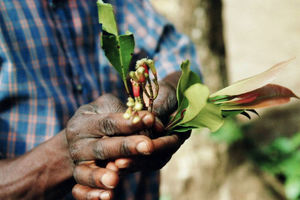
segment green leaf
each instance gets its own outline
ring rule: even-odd
[[[161,195],[159,198],[159,200],[172,200],[171,196],[167,195]]]
[[[243,138],[243,134],[241,129],[238,125],[233,119],[229,118],[224,121],[224,123],[220,129],[215,132],[213,132],[211,136],[215,141],[222,142],[226,142],[227,144],[231,144]]]
[[[236,95],[245,93],[256,89],[264,86],[267,84],[271,83],[284,69],[284,67],[288,65],[293,59],[289,59],[291,60],[284,61],[277,64],[268,70],[264,72],[246,79],[241,80],[223,89],[218,91],[210,96],[211,97],[229,95]]]
[[[190,121],[195,118],[202,109],[206,104],[208,95],[209,95],[209,91],[207,87],[206,86],[199,83],[196,83],[188,88],[184,93],[184,97],[188,100],[188,105],[186,108],[186,112],[185,110],[183,119],[177,124],[180,125],[186,123]]]
[[[126,35],[123,35],[119,36],[120,45],[120,49],[122,64],[123,70],[124,68],[124,73],[127,74],[128,72],[131,59],[134,52],[135,43],[134,41],[134,37],[132,33],[130,32],[126,32]]]
[[[205,127],[209,128],[212,132],[216,131],[223,125],[224,121],[223,117],[222,116],[220,107],[211,103],[207,103],[205,106],[196,117],[192,120],[184,124],[182,124],[182,126],[189,127],[189,126],[198,128]]]
[[[278,138],[272,143],[271,147],[277,151],[278,151],[282,154],[287,154],[291,153],[295,150],[293,144],[292,146],[292,142],[289,138],[281,137],[282,138]]]
[[[245,111],[243,110],[222,110],[222,116],[226,118],[227,117],[232,117],[242,113],[243,112]]]
[[[228,101],[231,99],[229,95],[221,95],[223,96],[219,96],[209,97],[208,101],[213,103],[217,104]]]
[[[292,140],[292,145],[295,149],[298,148],[299,148],[300,144],[300,132],[297,133],[292,137],[291,142]]]
[[[102,36],[102,47],[104,51],[106,56],[111,63],[121,76],[125,84],[125,87],[127,87],[126,82],[126,77],[129,69],[129,65],[134,51],[134,38],[132,33],[128,33],[127,35],[116,36],[111,34],[105,35]]]
[[[199,129],[196,127],[190,127],[176,126],[174,129],[170,130],[170,133],[175,133],[173,132],[181,133],[193,130],[194,129]]]
[[[298,151],[296,151],[291,153],[287,156],[286,154],[286,157],[283,161],[282,159],[279,165],[281,172],[288,176],[300,176],[300,152]],[[282,151],[281,153],[283,153]]]
[[[98,9],[98,13],[99,23],[102,24],[102,29],[107,32],[116,36],[118,36],[118,31],[116,22],[112,5],[107,3],[105,3],[101,0],[98,0],[97,3]]]
[[[182,73],[177,86],[177,95],[178,105],[180,105],[184,98],[184,91],[192,85],[197,83],[201,83],[201,81],[200,77],[190,70],[190,64],[189,60],[185,60],[187,61],[182,62],[181,67]]]
[[[134,38],[133,34],[127,31],[125,35],[118,35],[118,30],[114,14],[113,8],[111,4],[105,3],[101,0],[98,0],[97,3],[98,7],[99,21],[102,25],[103,32],[102,35],[101,45],[104,50],[106,56],[115,69],[119,72],[123,80],[123,81],[128,94],[129,90],[127,85],[126,78],[129,69],[129,65],[134,51],[135,42],[134,44]]]
[[[182,115],[184,115],[185,110],[188,106],[189,105],[188,100],[187,98],[184,98],[181,103],[178,107],[176,111],[176,115],[172,121],[172,122],[177,121],[181,118]],[[175,125],[179,122],[175,123],[172,127],[174,127],[174,125]],[[170,117],[171,120],[173,118],[174,117]],[[170,119],[170,123],[171,121]]]
[[[217,130],[223,123],[223,119],[221,113],[220,107],[213,104],[207,105],[207,99],[209,94],[209,90],[205,85],[201,84],[201,79],[194,73],[190,69],[190,64],[188,60],[183,62],[181,66],[182,72],[177,88],[177,98],[179,106],[177,110],[177,114],[173,121],[179,120],[184,110],[185,110],[183,119],[171,127],[171,130],[177,132],[185,132],[189,130],[203,127],[207,127],[213,131]]]
[[[121,75],[122,75],[122,68],[121,57],[119,49],[119,43],[117,39],[118,36],[113,35],[109,34],[110,35],[103,35],[102,38],[102,47],[104,51],[106,56],[110,62]]]
[[[285,185],[285,190],[287,197],[287,198],[292,199],[298,199],[298,198],[300,194],[300,177],[290,177],[287,181]]]

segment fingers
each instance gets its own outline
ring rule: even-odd
[[[138,113],[141,120],[136,123],[133,123],[131,119],[124,119],[123,114],[124,113],[111,113],[99,119],[95,119],[99,131],[109,136],[118,135],[128,135],[148,128],[152,127],[155,121],[155,119],[154,115],[146,111],[142,111]]]
[[[113,194],[112,191],[93,188],[86,186],[77,184],[73,187],[72,192],[72,194],[75,199],[78,200],[110,200],[113,198]]]
[[[71,157],[72,155],[73,160],[77,161],[98,160],[110,160],[116,158],[132,156],[137,155],[148,155],[152,153],[154,148],[153,144],[151,139],[145,136],[141,135],[133,135],[135,136],[115,137],[109,137],[98,139],[100,138],[91,138],[80,140],[72,145],[70,149]],[[84,149],[84,151],[81,150]]]
[[[130,158],[118,158],[120,159],[116,159],[114,163],[117,168],[118,166],[118,169],[124,169],[128,168],[134,164],[134,159]]]
[[[172,151],[176,150],[181,146],[182,142],[178,136],[179,135],[173,134],[175,135],[172,135],[161,137],[158,138],[153,140],[154,149],[155,153],[161,152]]]
[[[172,153],[172,154],[176,152],[179,148],[185,141],[187,139],[190,137],[190,132],[188,132],[186,133],[174,134],[157,138],[153,140],[152,140],[154,147],[153,154],[158,154],[166,152]]]
[[[157,114],[162,121],[163,123],[167,123],[168,120],[170,115],[176,110],[177,106],[176,90],[173,87],[166,83],[162,81],[159,83],[160,87],[159,94],[157,98],[154,102],[154,112],[157,113]]]
[[[185,134],[181,134],[175,135],[177,134],[157,138],[152,140],[154,149],[151,155],[140,156],[140,155],[128,158],[120,158],[115,160],[115,166],[122,170],[121,172],[129,172],[143,170],[154,170],[159,169],[165,165],[171,158],[172,156],[179,148],[188,137],[189,137],[190,133],[183,133]]]
[[[94,163],[90,164],[90,162],[86,162],[88,163],[82,163],[76,166],[74,170],[73,175],[75,179],[78,184],[87,186],[95,188],[108,189],[112,189],[116,187],[119,181],[118,172],[107,168],[101,168],[95,165]]]
[[[72,191],[73,197],[78,200],[85,199],[83,200],[89,199],[93,200],[93,199],[97,200],[101,199],[102,200],[108,200],[112,199],[113,195],[112,189],[113,189],[117,186],[119,179],[117,166],[113,162],[109,162],[105,168],[101,168],[97,166],[95,161],[85,161],[87,162],[82,162],[74,168],[73,176],[78,184],[74,186]]]
[[[106,166],[106,168],[116,172],[118,172],[119,169],[118,168],[115,164],[115,163],[111,161],[112,162],[109,162]]]
[[[128,135],[150,128],[155,125],[155,127],[160,126],[160,129],[164,129],[162,124],[155,124],[155,118],[153,114],[147,111],[142,111],[138,113],[141,119],[138,123],[133,123],[131,119],[123,119],[123,113],[117,113],[95,114],[89,114],[91,113],[85,114],[77,115],[77,117],[69,121],[67,128],[67,134],[69,142],[74,137],[83,137],[90,136],[94,137],[109,136]]]

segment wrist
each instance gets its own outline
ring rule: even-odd
[[[32,159],[34,159],[36,164],[35,167],[36,172],[40,174],[36,179],[36,184],[40,185],[42,195],[50,196],[54,199],[61,197],[70,192],[74,184],[73,178],[73,172],[74,164],[69,153],[68,145],[66,137],[65,130],[62,131],[47,141],[43,143],[30,152],[27,162],[32,162]]]
[[[65,195],[68,191],[69,192],[74,184],[72,182],[73,164],[68,151],[68,147],[65,136],[64,131],[62,131],[51,139],[43,143],[29,152],[19,157],[12,159],[0,160],[0,175],[1,179],[0,188],[0,199],[38,199],[42,198],[46,195],[49,196],[53,196],[53,199],[57,199],[56,197]]]
[[[69,148],[66,136],[66,134],[65,130],[62,130],[62,131],[45,143],[40,147],[45,146],[45,152],[48,158],[50,163],[53,165],[54,169],[58,170],[59,172],[63,172],[61,178],[64,179],[71,178],[73,173],[74,165],[74,163],[71,157],[69,152]],[[57,164],[58,166],[55,165]]]
[[[42,189],[43,194],[41,195],[46,195],[48,197],[54,197],[51,199],[56,199],[65,195],[70,192],[72,188],[75,183],[73,179],[73,174],[74,164],[69,152],[68,143],[66,137],[65,130],[63,130],[56,135],[33,150],[30,160],[33,158],[39,163],[36,167],[41,175],[37,178],[37,182]]]

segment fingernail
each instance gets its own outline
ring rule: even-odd
[[[103,200],[109,200],[110,198],[110,194],[107,192],[103,192],[100,194],[100,198]]]
[[[107,164],[106,168],[107,168],[113,171],[118,172],[118,168],[115,163],[114,163],[111,162]]]
[[[129,161],[128,160],[120,159],[121,160],[117,160],[116,163],[116,164],[118,167],[119,168],[124,169],[122,168],[127,168],[129,165]]]
[[[154,120],[154,116],[151,114],[147,114],[142,118],[144,119],[142,119],[145,125],[149,128],[153,125]]]
[[[144,142],[141,142],[138,144],[136,148],[138,152],[145,154],[145,155],[149,155],[150,154],[150,150],[148,144],[147,143],[143,141]]]
[[[106,186],[108,188],[113,189],[114,187],[114,185],[112,183],[113,178],[114,178],[113,174],[109,173],[107,173],[103,175],[101,179],[102,184]]]

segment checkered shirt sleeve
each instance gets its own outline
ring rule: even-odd
[[[70,0],[66,1],[52,0],[24,0],[20,1],[4,0],[0,2],[0,159],[12,158],[23,154],[52,137],[65,127],[68,120],[74,113],[79,106],[91,102],[104,93],[112,93],[123,99],[125,95],[122,82],[117,73],[109,63],[100,47],[100,40],[99,35],[101,31],[98,19],[96,0]],[[116,0],[107,2],[112,3],[115,7],[118,24],[121,33],[129,30],[135,34],[136,44],[135,54],[145,50],[148,57],[155,59],[160,79],[168,74],[179,69],[181,61],[190,59],[194,71],[200,73],[198,61],[194,47],[187,37],[177,32],[173,26],[155,12],[148,0]],[[150,200],[159,198],[159,172],[138,172],[122,179],[116,193],[117,199]]]

